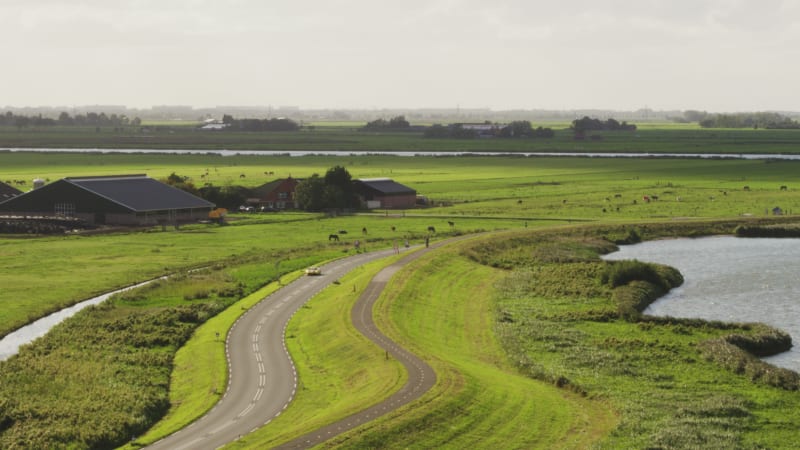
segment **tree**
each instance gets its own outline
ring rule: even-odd
[[[325,206],[325,180],[315,173],[310,177],[297,184],[296,191],[296,199],[300,208],[307,211],[321,211]]]
[[[533,130],[530,121],[514,121],[505,126],[500,131],[500,136],[505,137],[531,137],[533,134]]]
[[[381,118],[369,122],[362,128],[365,130],[371,130],[394,129],[394,130],[401,129],[406,129],[410,127],[410,123],[407,121],[403,115],[399,115],[388,120]]]
[[[346,168],[337,165],[328,170],[324,178],[324,182],[326,186],[326,201],[328,207],[339,208],[350,208],[355,205],[354,190],[351,176]]]
[[[174,187],[198,196],[201,194],[194,184],[190,181],[189,177],[177,175],[174,171],[164,180],[164,183]]]

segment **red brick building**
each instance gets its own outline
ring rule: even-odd
[[[251,195],[247,200],[248,205],[269,209],[283,210],[284,209],[294,209],[299,208],[296,199],[296,188],[301,180],[290,177],[285,179],[280,179],[267,183],[252,190]]]
[[[416,190],[396,182],[388,178],[375,178],[373,179],[359,179],[355,180],[355,190],[361,199],[363,204],[369,209],[405,209],[414,208],[416,203]]]

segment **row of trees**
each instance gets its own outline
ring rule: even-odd
[[[296,131],[300,129],[300,125],[291,119],[285,118],[253,119],[255,118],[237,119],[227,114],[223,116],[222,122],[228,126],[227,130],[242,131]]]
[[[600,119],[584,116],[584,118],[572,120],[571,129],[578,133],[583,133],[589,131],[635,131],[638,127],[633,124],[629,124],[625,121],[620,122],[612,118],[602,121]]]
[[[758,128],[781,129],[796,129],[800,128],[800,123],[778,113],[768,112],[757,112],[755,113],[717,114],[708,116],[698,122],[701,127],[706,128]]]
[[[322,176],[315,174],[299,183],[296,189],[296,199],[300,208],[307,211],[321,211],[327,209],[352,209],[360,207],[351,175],[344,167],[336,166],[331,168]],[[197,187],[188,177],[179,175],[173,172],[162,182],[202,198],[218,206],[232,210],[245,203],[247,198],[251,197],[249,189],[242,186],[234,185],[216,186],[208,182],[203,187]]]
[[[479,137],[522,138],[551,138],[555,136],[554,131],[550,128],[545,128],[541,127],[533,128],[529,121],[514,121],[504,126],[496,124],[486,123],[478,128],[474,127],[467,127],[463,124],[444,125],[438,124],[433,125],[425,130],[424,136],[430,138],[442,138],[471,139]]]
[[[388,120],[381,118],[369,122],[361,129],[366,131],[383,130],[401,130],[410,128],[410,123],[406,120],[404,116],[400,115],[392,118]]]
[[[91,112],[84,114],[77,114],[73,116],[66,112],[61,112],[57,119],[44,117],[40,114],[35,116],[16,115],[9,111],[0,116],[0,126],[17,126],[18,128],[52,126],[112,126],[116,127],[129,126],[137,126],[141,125],[141,120],[137,117],[132,119],[124,115],[97,113]]]
[[[340,166],[336,166],[329,169],[323,177],[316,173],[298,184],[296,190],[296,199],[301,209],[308,211],[320,211],[326,209],[350,209],[357,208],[359,204],[351,176],[345,168]]]
[[[167,184],[195,195],[215,204],[216,206],[232,210],[245,203],[249,195],[249,189],[242,186],[234,185],[216,186],[211,183],[207,183],[200,188],[190,181],[189,177],[179,175],[174,172],[162,181]]]

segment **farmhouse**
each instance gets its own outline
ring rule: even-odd
[[[416,203],[416,190],[396,182],[388,178],[374,178],[372,179],[358,179],[354,181],[356,193],[358,194],[364,204],[370,209],[382,208],[389,209],[398,209],[413,208]]]
[[[296,199],[296,188],[300,180],[290,177],[283,179],[279,179],[262,185],[251,190],[250,196],[247,200],[247,204],[264,208],[281,210],[289,208],[299,208]]]
[[[181,190],[172,187],[144,175],[122,175],[93,177],[65,178],[20,195],[0,203],[0,215],[47,217],[63,217],[76,218],[91,224],[126,225],[175,225],[207,218],[214,204]]]
[[[1,203],[7,200],[23,193],[23,192],[1,181],[0,182],[0,203]]]

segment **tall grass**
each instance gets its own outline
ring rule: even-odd
[[[636,262],[614,263],[588,260],[582,264],[592,268],[576,268],[576,263],[544,262],[531,256],[537,253],[529,248],[552,241],[547,237],[581,244],[591,232],[601,235],[619,233],[624,227],[604,227],[511,234],[508,239],[527,248],[523,254],[511,245],[504,253],[511,255],[527,254],[539,269],[510,269],[506,277],[496,284],[498,318],[494,328],[511,360],[524,374],[593,397],[608,398],[621,415],[620,424],[597,445],[601,448],[790,448],[800,435],[793,423],[798,420],[797,374],[759,361],[754,355],[772,353],[785,349],[789,341],[785,334],[764,325],[728,324],[692,319],[642,317],[639,313],[643,299],[649,299],[680,281],[679,274],[665,268]],[[643,228],[642,234],[645,238],[668,232],[669,225]],[[545,289],[541,285],[584,286],[579,290]],[[505,248],[495,240],[475,243],[479,247]],[[526,266],[523,260],[514,266]],[[629,301],[629,308],[619,307]]]

